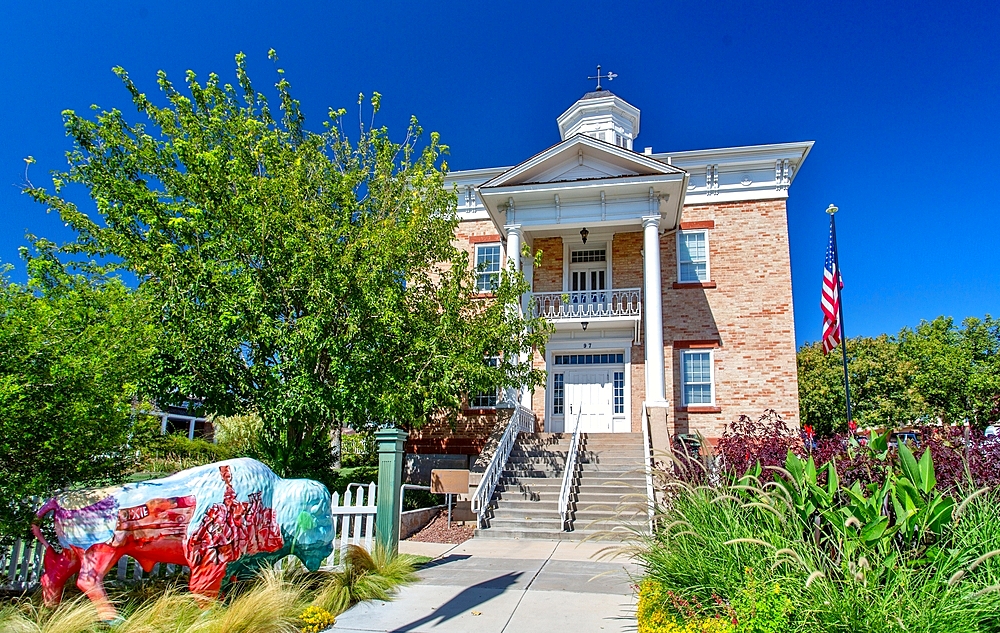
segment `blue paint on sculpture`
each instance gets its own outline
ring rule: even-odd
[[[115,611],[104,590],[103,577],[124,554],[134,557],[147,572],[156,562],[185,565],[191,568],[190,588],[193,592],[213,597],[231,581],[247,575],[256,568],[295,554],[309,570],[316,570],[332,552],[333,531],[330,494],[322,484],[312,480],[280,478],[264,464],[245,457],[194,468],[157,480],[63,494],[47,501],[37,513],[39,518],[53,512],[55,531],[62,549],[59,553],[45,540],[37,524],[33,530],[46,548],[45,571],[42,580],[44,599],[50,606],[59,602],[66,579],[77,572],[77,584],[96,604],[104,619],[114,619]]]

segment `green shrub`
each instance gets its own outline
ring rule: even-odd
[[[746,584],[733,600],[731,607],[737,621],[736,633],[784,633],[788,627],[789,615],[792,608],[791,600],[783,594],[778,583],[764,583],[756,578],[752,569],[746,568]]]
[[[260,440],[262,429],[262,420],[258,414],[252,412],[243,415],[219,416],[212,418],[216,444],[226,450],[234,456],[259,458],[261,454],[260,447]]]
[[[908,631],[975,632],[1000,630],[1000,491],[981,491],[953,503],[941,500],[934,487],[933,465],[927,456],[918,461],[907,453],[902,456],[903,467],[885,484],[843,489],[829,471],[825,482],[811,462],[790,456],[779,480],[763,485],[754,476],[714,487],[672,483],[665,491],[665,502],[658,510],[657,530],[640,553],[648,578],[685,603],[710,606],[695,610],[701,618],[719,614],[723,604],[734,611],[741,631]],[[747,577],[746,568],[767,579],[767,584]]]
[[[328,479],[323,482],[332,493],[338,493],[343,494],[349,485],[355,483],[363,484],[378,483],[378,470],[377,466],[363,466],[365,467],[347,468],[342,468],[338,470],[332,471]]]
[[[378,454],[373,435],[366,433],[356,433],[342,433],[341,438],[341,466],[345,468],[353,468],[366,466],[375,467],[378,463]]]
[[[405,492],[403,510],[406,511],[432,507],[445,504],[446,500],[446,495],[442,494],[435,494],[428,491],[416,489],[410,489]]]
[[[180,433],[153,437],[142,452],[138,470],[133,479],[142,479],[151,476],[164,476],[189,468],[213,463],[237,456],[225,446],[215,444],[199,438],[189,439]]]

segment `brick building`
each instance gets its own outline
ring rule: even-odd
[[[654,443],[664,445],[673,434],[699,432],[712,441],[740,414],[756,415],[771,407],[794,425],[799,415],[786,202],[791,184],[813,144],[805,142],[658,153],[633,147],[639,131],[640,110],[612,93],[601,89],[586,94],[557,118],[562,141],[515,166],[451,172],[448,184],[458,186],[461,223],[455,239],[479,267],[480,287],[487,292],[493,276],[507,260],[524,272],[532,287],[531,304],[556,327],[543,353],[535,353],[534,363],[548,371],[545,386],[515,396],[535,413],[538,432],[570,432],[579,424],[585,433],[638,432],[648,418]],[[473,397],[457,428],[429,428],[411,438],[410,451],[420,453],[476,454],[492,426],[496,398]],[[540,266],[520,255],[523,245],[542,253]]]

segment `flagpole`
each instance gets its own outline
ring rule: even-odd
[[[841,283],[841,270],[839,264],[839,249],[837,243],[835,221],[835,214],[839,209],[835,206],[831,204],[826,211],[831,216],[831,229],[833,240],[834,261],[837,277],[833,282],[837,285],[838,297],[840,338],[841,338],[842,355],[846,404],[847,422],[848,426],[852,420],[852,412],[848,370],[848,363],[846,347],[847,341],[844,326],[844,319],[843,300]]]

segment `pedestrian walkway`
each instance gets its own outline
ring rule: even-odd
[[[359,604],[338,617],[332,631],[348,633],[395,632],[555,633],[559,631],[616,633],[636,631],[635,600],[632,583],[639,573],[635,565],[625,560],[596,560],[604,544],[527,540],[474,539],[458,545],[401,542],[400,551],[436,557],[418,572],[420,582],[401,589],[391,602],[374,601]]]

